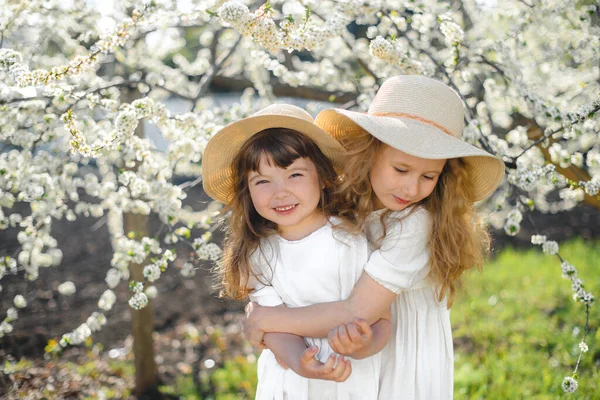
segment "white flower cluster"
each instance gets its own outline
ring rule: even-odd
[[[596,175],[590,180],[586,182],[579,182],[579,185],[583,187],[586,193],[591,196],[596,196],[600,190],[600,175]]]
[[[196,269],[192,263],[188,262],[187,262],[182,265],[180,272],[183,277],[188,278],[194,277],[196,273]]]
[[[7,70],[14,81],[21,87],[47,85],[70,76],[78,75],[95,66],[101,60],[100,53],[107,54],[124,45],[134,28],[136,28],[142,20],[143,14],[138,8],[132,12],[132,17],[126,19],[120,24],[119,24],[114,32],[98,41],[90,50],[89,54],[76,56],[66,65],[56,66],[49,70],[42,69],[38,69],[31,71],[27,65],[22,64],[22,57],[20,53],[16,51],[8,49],[1,49],[5,51],[0,51],[0,70]]]
[[[102,310],[107,311],[111,310],[116,300],[116,296],[115,294],[111,289],[107,289],[101,296],[98,302],[98,307]]]
[[[512,209],[507,215],[506,221],[504,227],[506,234],[510,236],[515,236],[519,233],[520,229],[520,224],[523,218],[522,213],[517,209]]]
[[[0,279],[1,279],[9,273],[14,274],[18,273],[17,272],[17,263],[15,259],[9,256],[4,256],[6,257],[0,258]]]
[[[158,294],[158,289],[155,287],[157,286],[148,286],[144,291],[144,292],[148,298],[148,299],[152,299],[156,298]]]
[[[129,303],[130,307],[136,310],[140,310],[144,308],[148,305],[149,300],[146,294],[142,292],[137,292],[130,298]]]
[[[251,37],[253,41],[266,48],[273,51],[281,49],[310,50],[317,49],[323,46],[326,40],[341,35],[347,25],[361,12],[362,2],[357,0],[335,3],[335,9],[330,11],[326,20],[320,25],[314,22],[315,17],[306,18],[302,21],[296,21],[292,18],[283,19],[278,27],[272,16],[275,11],[269,6],[264,5],[254,12],[250,12],[247,6],[237,1],[227,1],[217,10],[217,14],[224,25],[231,26],[237,30],[244,36]]]
[[[58,286],[58,291],[61,295],[66,296],[72,295],[76,292],[76,288],[73,282],[70,281],[66,281]]]
[[[103,313],[95,312],[94,311],[86,321],[86,323],[92,332],[95,332],[101,330],[102,326],[106,324],[107,320]]]
[[[16,295],[13,300],[14,305],[18,308],[24,308],[27,306],[27,302],[23,295]]]
[[[577,382],[574,378],[570,377],[565,377],[562,383],[562,388],[564,392],[569,393],[573,393],[577,390],[578,386]]]
[[[526,191],[530,191],[535,188],[537,183],[544,177],[546,181],[555,179],[555,167],[551,164],[543,166],[531,166],[521,167],[518,165],[517,169],[511,171],[508,175],[508,182]]]
[[[439,17],[440,23],[440,31],[444,36],[446,45],[449,47],[457,46],[463,41],[464,37],[464,32],[460,26],[447,14],[445,14]]]
[[[217,244],[213,243],[207,243],[201,245],[196,251],[198,258],[202,260],[218,261],[221,256],[222,252],[221,248]]]
[[[573,299],[590,306],[594,303],[595,299],[592,293],[588,292],[584,289],[583,282],[578,276],[576,268],[565,260],[561,264],[561,269],[563,278],[570,279],[573,293]],[[553,241],[547,241],[546,236],[538,235],[534,235],[530,238],[533,245],[541,245],[544,253],[551,255],[557,255],[559,251],[559,246],[557,242]]]
[[[92,331],[87,323],[83,323],[73,331],[70,333],[64,334],[59,342],[62,347],[65,347],[69,345],[77,345],[83,343],[87,338],[91,336]]]
[[[18,312],[16,308],[12,307],[11,307],[7,310],[7,314],[5,318],[0,325],[0,338],[1,338],[6,334],[10,333],[13,329],[13,325],[10,323],[18,319]],[[22,308],[24,307],[20,307],[18,308]]]
[[[409,51],[398,42],[393,43],[381,36],[378,36],[370,42],[370,51],[372,55],[384,61],[389,64],[399,67],[401,73],[408,74],[421,74],[425,73],[422,63],[412,57]]]

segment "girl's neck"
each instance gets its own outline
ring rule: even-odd
[[[278,226],[278,234],[285,239],[291,241],[295,241],[303,239],[322,227],[327,223],[328,219],[320,210],[316,210],[312,217],[313,218],[308,218],[300,224],[292,226]]]

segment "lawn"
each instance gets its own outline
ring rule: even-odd
[[[470,273],[466,278],[451,313],[455,350],[455,399],[600,399],[600,332],[599,328],[600,314],[597,303],[591,308],[589,337],[587,341],[590,351],[583,356],[578,378],[579,388],[575,394],[565,394],[560,387],[564,376],[570,376],[579,353],[578,345],[582,337],[585,320],[584,305],[573,301],[569,280],[561,279],[560,262],[557,257],[543,254],[538,247],[526,251],[506,249],[499,253],[481,272]],[[160,391],[168,398],[207,400],[232,400],[252,398],[256,382],[256,358],[239,333],[241,314],[236,312],[223,321],[198,324],[186,323],[174,329],[156,333],[158,355],[162,358]],[[128,391],[133,389],[132,352],[128,351],[117,360],[111,359],[99,344],[92,344],[91,340],[82,355],[69,361],[55,355],[42,360],[5,361],[0,370],[11,377],[14,386],[7,398],[58,398],[60,392],[87,399],[128,397]],[[576,268],[587,289],[596,295],[600,295],[599,263],[600,257],[600,243],[577,240],[561,246],[560,254]],[[54,377],[55,384],[48,385],[49,377]]]
[[[559,398],[600,399],[600,358],[598,321],[600,316],[597,303],[591,308],[590,329],[587,342],[591,351],[584,354],[578,376],[579,390],[572,395],[565,395],[560,387],[563,377],[570,375],[579,353],[578,345],[581,340],[585,323],[585,305],[573,301],[569,279],[561,279],[560,262],[556,256],[545,255],[538,249],[519,251],[505,249],[480,273],[471,273],[465,280],[459,296],[452,310],[452,320],[455,348],[455,399],[555,399]],[[560,249],[561,256],[575,266],[587,289],[597,296],[600,292],[600,245],[579,240],[562,245]]]

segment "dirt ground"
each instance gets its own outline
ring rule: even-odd
[[[21,277],[6,276],[1,282],[3,288],[0,298],[0,315],[4,315],[16,293],[27,293],[28,307],[19,311],[20,317],[15,323],[13,332],[0,340],[0,351],[18,358],[22,356],[35,357],[42,355],[49,338],[58,338],[83,323],[92,312],[97,310],[97,300],[107,287],[104,278],[109,267],[112,254],[107,227],[92,218],[80,218],[73,222],[58,221],[53,224],[53,235],[58,241],[64,255],[61,266],[41,270],[39,278],[33,282],[24,282]],[[176,268],[171,267],[156,284],[160,295],[153,301],[154,317],[154,327],[157,332],[164,332],[182,322],[198,323],[204,318],[218,319],[224,315],[242,311],[244,304],[219,300],[212,290],[209,274],[210,265],[204,265],[192,279],[184,279]],[[600,238],[600,211],[590,207],[580,207],[574,211],[550,215],[532,214],[533,219],[538,229],[553,240],[562,241],[578,236],[587,239]],[[126,302],[129,296],[126,285],[122,283],[116,291],[118,299],[112,310],[106,313],[108,321],[102,330],[94,335],[94,340],[104,344],[106,350],[119,345],[128,336],[130,324],[130,310]],[[529,240],[533,231],[531,223],[525,220],[519,235],[511,238],[500,232],[493,232],[493,251],[497,252],[506,246],[530,247]],[[18,248],[14,230],[0,231],[0,255],[11,254]],[[189,194],[185,202],[200,210],[206,197],[197,186]],[[61,296],[57,291],[58,284],[68,280],[73,281],[77,289],[74,295],[67,297]],[[189,256],[189,247],[178,245],[176,266],[183,264]],[[155,217],[151,219],[152,232],[158,230],[160,223]]]

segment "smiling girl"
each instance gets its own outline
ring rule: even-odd
[[[383,311],[391,308],[393,336],[382,352],[382,360],[379,399],[435,400],[453,398],[453,349],[449,310],[462,274],[472,268],[481,268],[485,255],[489,248],[489,236],[473,206],[474,202],[486,198],[499,186],[504,174],[503,161],[461,140],[464,123],[464,111],[461,99],[451,88],[441,82],[421,76],[398,76],[387,80],[380,88],[367,114],[338,109],[322,111],[315,122],[345,146],[348,153],[343,165],[344,177],[340,191],[350,208],[342,204],[337,210],[340,215],[354,216],[359,226],[363,226],[374,250],[349,298],[344,300],[288,310],[250,305],[244,331],[252,343],[258,344],[264,332],[284,332],[317,337],[328,336],[330,345],[339,354],[357,350],[366,343],[357,343],[350,333],[348,321],[357,316],[373,323]]]
[[[368,258],[368,245],[365,237],[342,230],[340,225],[351,223],[339,217],[332,205],[343,202],[332,197],[339,183],[334,166],[340,167],[344,148],[324,131],[317,127],[308,113],[291,105],[273,105],[253,116],[229,125],[211,139],[205,150],[203,164],[203,182],[205,190],[212,198],[226,204],[229,212],[223,259],[217,269],[222,295],[236,299],[249,298],[264,306],[281,306],[285,309],[347,299]],[[378,393],[381,361],[379,355],[368,357],[382,350],[391,332],[389,312],[383,311],[372,329],[363,321],[357,321],[356,325],[369,332],[369,345],[345,354],[355,359],[351,363],[342,356],[337,357],[326,339],[303,338],[292,334],[276,333],[264,335],[264,342],[268,349],[263,351],[258,362],[258,378],[257,399],[375,399]],[[277,358],[291,369],[286,371],[278,362]]]

